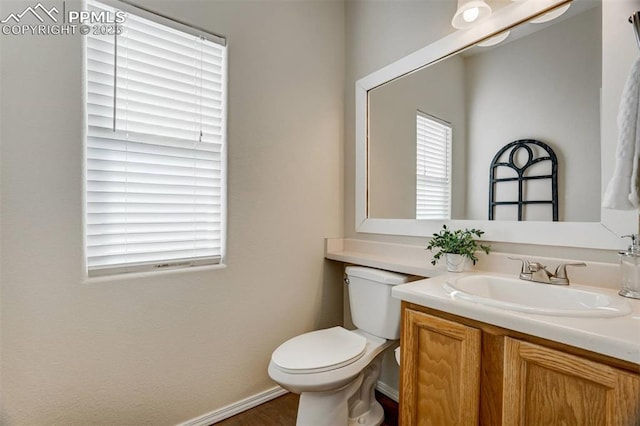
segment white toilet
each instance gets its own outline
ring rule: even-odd
[[[383,351],[392,346],[397,346],[400,335],[400,301],[391,297],[392,286],[407,282],[409,277],[400,274],[369,268],[348,266],[345,281],[348,286],[352,319],[358,329],[352,331],[339,327],[335,327],[302,334],[285,342],[274,351],[268,369],[269,376],[284,388],[300,395],[297,419],[297,426],[319,426],[380,425],[385,417],[382,408],[374,396],[374,389],[379,377]]]

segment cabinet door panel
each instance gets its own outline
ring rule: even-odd
[[[402,340],[401,375],[401,422],[402,426],[419,425],[477,425],[479,409],[480,364],[481,332],[477,329],[408,309],[404,313],[404,319]]]
[[[632,375],[605,365],[544,347],[510,338],[505,339],[505,356],[503,420],[505,425],[537,426],[545,424],[587,426],[593,425],[620,426],[636,426],[640,424],[640,402],[637,397],[640,386],[640,377]]]

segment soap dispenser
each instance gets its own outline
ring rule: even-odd
[[[621,289],[619,293],[622,296],[631,298],[640,299],[640,235],[636,234],[624,236],[621,238],[631,238],[632,244],[628,247],[627,251],[619,252],[620,256],[621,274]]]

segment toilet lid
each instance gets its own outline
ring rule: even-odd
[[[335,327],[302,334],[293,338],[280,345],[272,354],[272,361],[282,369],[292,373],[303,373],[327,371],[347,365],[362,357],[365,351],[366,338],[341,327]]]

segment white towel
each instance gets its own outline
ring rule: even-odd
[[[621,210],[629,210],[637,208],[640,204],[640,77],[640,58],[638,58],[633,65],[624,87],[622,95],[617,119],[618,129],[618,143],[616,151],[616,163],[613,176],[608,185],[604,195],[602,205],[606,208]]]

